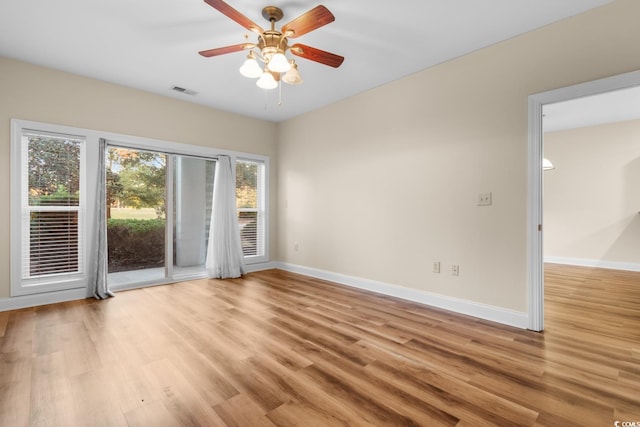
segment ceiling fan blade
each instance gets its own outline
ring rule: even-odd
[[[245,28],[256,33],[261,34],[264,32],[263,28],[249,19],[249,18],[242,14],[222,0],[203,0],[209,5]]]
[[[235,52],[240,51],[254,47],[255,45],[248,43],[244,43],[240,44],[234,45],[229,46],[206,50],[200,51],[199,54],[205,57],[210,57],[222,55]]]
[[[337,68],[341,65],[344,60],[344,57],[302,44],[295,44],[290,47],[290,50],[294,55],[326,65]]]
[[[323,5],[319,5],[293,20],[282,27],[282,33],[291,38],[295,38],[321,27],[334,21],[335,19],[334,15]],[[291,32],[288,35],[287,32]]]

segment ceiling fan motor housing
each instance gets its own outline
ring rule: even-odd
[[[257,46],[261,53],[264,59],[268,61],[271,57],[277,53],[284,53],[288,47],[288,41],[286,37],[282,37],[282,33],[278,31],[274,30],[266,30],[259,38],[258,44]]]
[[[283,34],[275,29],[275,23],[282,19],[284,15],[282,10],[280,8],[273,6],[266,6],[262,11],[262,16],[271,23],[271,29],[265,31],[259,36],[258,47],[265,62],[268,63],[276,53],[280,53],[284,54],[288,47],[288,41],[286,37],[283,37]]]

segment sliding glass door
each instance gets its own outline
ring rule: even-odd
[[[109,286],[116,288],[142,284],[159,283],[204,275],[208,232],[210,220],[213,177],[215,161],[208,159],[112,146],[107,149],[106,165],[107,173],[107,229]]]
[[[183,156],[173,156],[173,216],[172,220],[173,230],[172,272],[174,278],[182,278],[205,273],[205,264],[212,208],[213,183],[215,164],[213,160]]]
[[[107,229],[109,285],[116,285],[163,280],[166,276],[166,209],[167,203],[166,196],[167,166],[168,156],[161,153],[117,147],[109,147],[107,151],[106,167],[107,175]]]

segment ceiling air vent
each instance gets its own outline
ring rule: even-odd
[[[173,86],[171,89],[177,92],[183,93],[184,94],[193,96],[197,94],[198,93],[192,90],[188,89],[187,89],[177,86]]]

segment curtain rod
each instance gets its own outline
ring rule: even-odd
[[[216,155],[208,156],[193,154],[188,154],[177,152],[173,152],[164,150],[160,150],[144,148],[139,148],[134,145],[130,145],[116,144],[112,143],[105,139],[103,139],[108,147],[113,147],[134,150],[152,152],[168,155],[180,156],[185,157],[198,158],[213,161],[217,161],[220,155]]]

